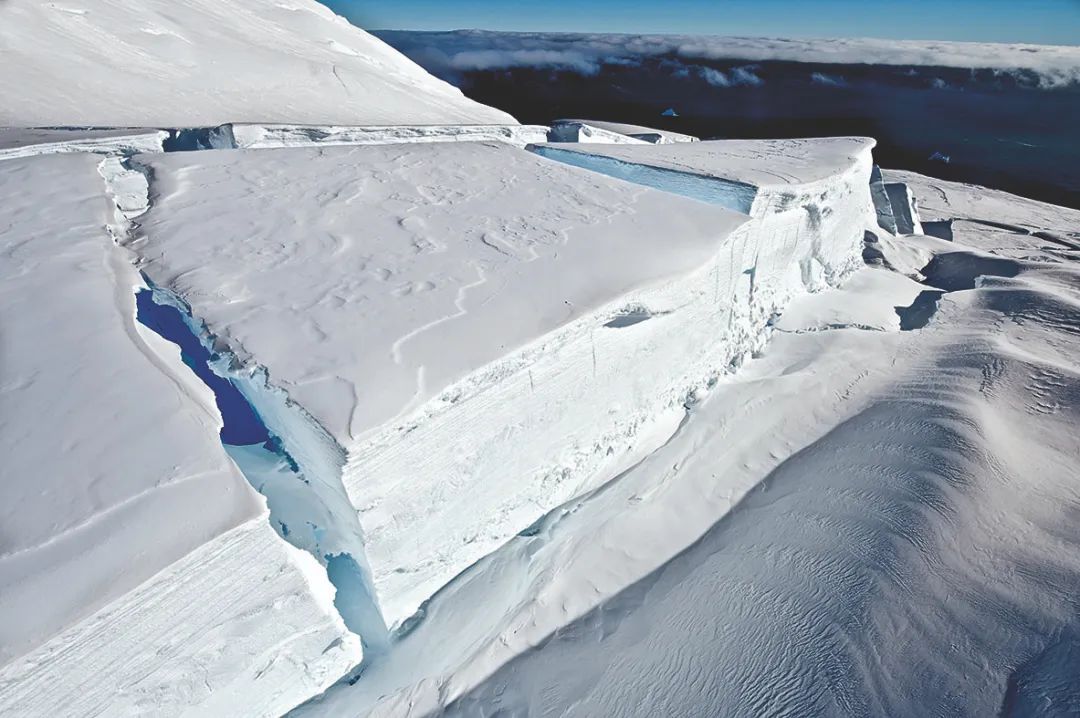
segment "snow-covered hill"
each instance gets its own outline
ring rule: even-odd
[[[0,126],[198,127],[233,122],[261,122],[350,125],[515,124],[508,114],[466,99],[459,90],[435,78],[381,41],[355,27],[314,0],[139,0],[6,0],[0,4]]]

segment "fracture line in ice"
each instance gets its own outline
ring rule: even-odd
[[[348,628],[362,638],[365,661],[385,650],[390,636],[378,605],[366,558],[362,529],[340,479],[345,453],[308,414],[290,401],[285,393],[269,384],[267,371],[260,367],[242,367],[231,352],[214,349],[218,342],[181,299],[143,277],[147,287],[136,291],[137,321],[179,348],[184,363],[213,391],[223,422],[221,441],[250,484],[267,499],[271,525],[283,540],[312,554],[322,563],[337,591],[334,604]],[[149,204],[149,175],[132,161],[111,158],[102,162],[99,170],[117,207],[117,224],[110,228],[118,242],[131,233],[132,219],[143,213]],[[144,188],[141,208],[134,189]]]
[[[728,181],[622,161],[617,159],[541,145],[530,145],[527,149],[541,156],[570,165],[593,171],[630,182],[711,204],[718,205],[746,215],[751,214],[751,208],[758,193],[757,188],[748,184],[732,181]]]

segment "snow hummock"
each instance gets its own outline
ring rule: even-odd
[[[0,510],[5,539],[0,553],[0,714],[40,715],[202,711],[275,716],[324,688],[360,657],[360,640],[346,630],[333,607],[333,588],[307,557],[283,543],[268,525],[265,505],[226,454],[217,435],[223,422],[209,390],[181,361],[177,349],[135,323],[136,293],[143,284],[126,251],[114,243],[124,215],[111,216],[97,156],[68,154],[0,162],[0,223],[7,228],[2,238],[0,380],[4,408],[0,442],[5,458],[5,480],[0,483]],[[271,676],[267,689],[254,689],[260,676]]]
[[[457,89],[433,77],[386,44],[354,26],[314,0],[229,0],[73,0],[65,3],[7,0],[0,11],[0,45],[5,49],[0,69],[0,126],[202,127],[231,122],[255,122],[353,125],[436,124],[516,124],[508,114],[469,100]]]

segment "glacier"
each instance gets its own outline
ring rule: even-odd
[[[774,714],[1009,715],[1080,704],[1072,669],[1080,633],[1073,596],[1080,577],[1075,509],[1079,213],[998,192],[875,167],[870,137],[716,142],[617,122],[573,118],[535,127],[472,101],[310,0],[38,3],[12,0],[0,7],[0,125],[0,369],[0,713],[7,715],[679,715]],[[78,83],[55,80],[79,66]]]

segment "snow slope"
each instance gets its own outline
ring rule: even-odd
[[[671,432],[694,394],[759,346],[770,317],[793,296],[839,282],[859,256],[864,228],[872,226],[869,149],[815,190],[820,196],[790,208],[773,208],[751,223],[747,216],[573,169],[500,144],[427,145],[189,154],[137,158],[151,169],[153,207],[140,222],[144,238],[134,245],[150,278],[188,303],[218,344],[234,352],[260,412],[294,456],[336,496],[343,488],[360,516],[337,525],[356,559],[362,543],[380,609],[388,624],[401,623],[450,578],[560,503],[588,489]],[[285,395],[293,408],[285,413],[271,397]]]
[[[314,560],[282,543],[267,523],[265,506],[223,450],[218,434],[222,421],[210,392],[180,360],[179,351],[135,323],[135,291],[143,284],[127,253],[115,244],[105,225],[116,223],[95,156],[65,155],[0,162],[0,250],[4,259],[0,266],[0,397],[0,449],[5,457],[0,488],[0,711],[6,715],[81,715],[237,711],[242,697],[244,714],[276,715],[318,691],[359,658],[359,640],[345,630],[332,605],[334,592]],[[249,695],[261,669],[272,686],[253,704]]]
[[[1080,576],[1076,473],[1078,455],[1080,279],[1075,252],[1031,233],[996,229],[972,222],[1008,223],[1057,237],[1078,231],[1080,212],[901,172],[886,174],[911,185],[927,218],[965,216],[967,246],[926,237],[880,238],[890,265],[860,269],[842,289],[794,300],[767,348],[737,374],[720,380],[666,444],[601,489],[564,505],[458,577],[427,605],[425,621],[402,639],[392,660],[296,711],[294,715],[963,715],[1072,715],[1080,705],[1075,673],[1080,625],[1074,595]],[[924,328],[904,332],[887,314],[899,315],[930,290],[941,294]],[[904,277],[916,265],[926,284]]]
[[[466,99],[459,90],[433,77],[381,41],[365,33],[314,0],[290,0],[271,3],[258,0],[151,0],[130,3],[123,0],[75,0],[60,2],[9,0],[0,5],[0,126],[200,127],[232,122],[257,122],[354,125],[435,124],[517,124],[508,114]],[[71,79],[72,68],[78,68],[78,81]]]

